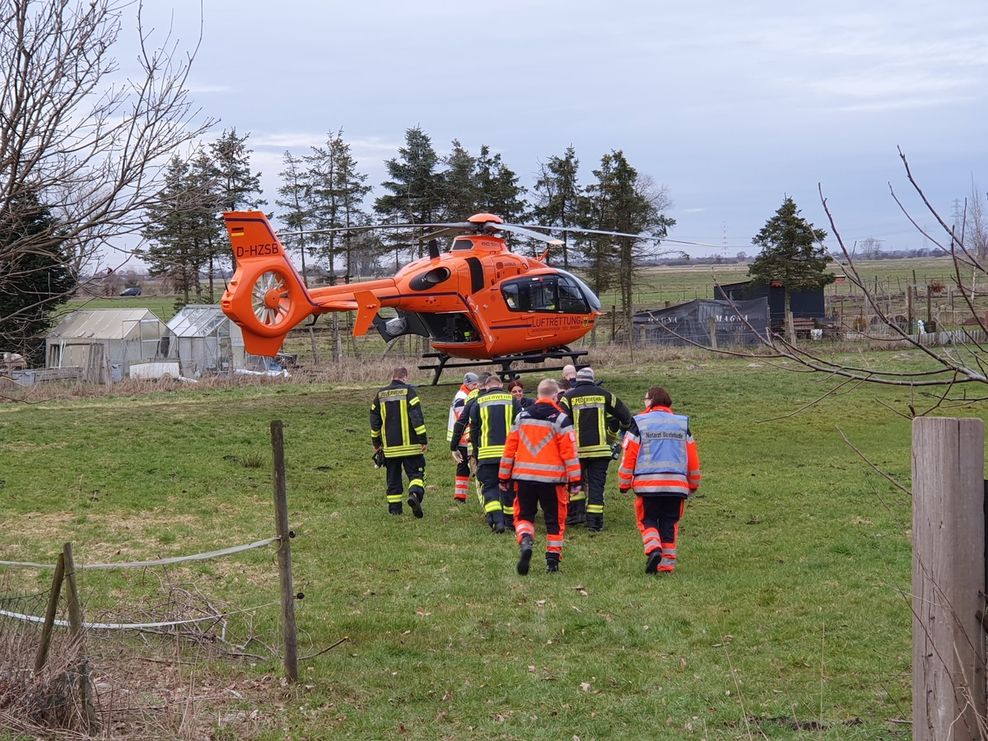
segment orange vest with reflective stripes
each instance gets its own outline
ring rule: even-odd
[[[527,410],[518,415],[507,439],[499,470],[499,479],[504,480],[514,479],[557,484],[578,483],[582,477],[572,424],[569,418],[555,402],[546,398],[540,398]],[[545,406],[551,406],[556,412],[547,414]]]

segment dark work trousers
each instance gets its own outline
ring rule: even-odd
[[[686,498],[674,495],[645,495],[636,497],[635,505],[639,529],[643,537],[646,555],[660,545],[664,552],[670,550],[675,553],[678,537],[678,524],[685,510]],[[655,542],[653,533],[657,533],[660,544]]]
[[[402,470],[409,481],[409,494],[415,494],[420,502],[424,497],[424,484],[425,456],[420,454],[406,456],[386,458],[387,486],[387,497],[389,504],[398,503],[402,501],[401,495],[403,491]]]
[[[587,491],[587,514],[602,514],[604,510],[604,491],[608,468],[611,461],[610,455],[605,457],[581,458],[580,460],[583,483]]]
[[[479,462],[476,475],[477,479],[481,483],[485,515],[503,511],[502,505],[501,494],[498,483],[498,475],[500,463],[500,459],[491,459],[493,460]]]

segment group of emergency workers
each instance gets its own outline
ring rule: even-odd
[[[687,417],[673,413],[666,389],[654,385],[645,395],[643,412],[633,416],[624,403],[597,381],[592,368],[564,367],[562,380],[545,379],[538,384],[537,397],[524,407],[516,388],[506,392],[498,375],[466,373],[450,407],[447,423],[447,442],[456,466],[453,498],[458,504],[467,501],[471,478],[475,478],[487,523],[495,533],[514,531],[519,547],[518,574],[528,574],[535,538],[535,517],[541,507],[546,529],[546,571],[558,572],[566,527],[584,524],[592,535],[604,529],[604,490],[610,460],[619,458],[619,490],[624,494],[634,490],[636,517],[644,548],[647,575],[675,571],[679,523],[688,497],[699,488],[701,467]],[[387,498],[389,513],[399,516],[403,511],[403,470],[409,482],[407,503],[416,517],[423,517],[425,454],[428,444],[419,398],[404,368],[395,368],[391,384],[379,390],[371,405],[370,424],[375,463],[387,471]]]

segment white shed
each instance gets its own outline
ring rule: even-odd
[[[171,334],[166,325],[150,309],[125,309],[79,310],[67,315],[46,337],[46,368],[82,368],[82,379],[96,383],[118,381],[125,377],[131,364],[163,359],[168,356]]]
[[[203,305],[186,305],[166,325],[175,338],[169,352],[170,358],[179,360],[182,376],[194,378],[219,373],[230,373],[237,369],[246,367],[249,358],[245,352],[241,329],[226,316],[217,304]]]

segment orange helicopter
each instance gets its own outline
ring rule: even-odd
[[[575,365],[586,351],[569,349],[568,344],[586,336],[602,313],[599,299],[583,281],[566,271],[545,265],[543,258],[524,257],[508,250],[503,233],[510,233],[560,246],[562,241],[517,225],[506,224],[498,215],[478,213],[461,224],[387,225],[387,228],[432,227],[440,229],[428,235],[429,255],[404,266],[394,277],[307,289],[265,215],[259,211],[236,211],[223,214],[238,267],[221,300],[222,311],[241,327],[247,352],[273,357],[279,350],[289,330],[311,315],[337,311],[356,311],[352,335],[363,336],[373,325],[387,341],[410,333],[429,337],[436,352],[424,355],[437,361],[436,365],[419,367],[435,371],[434,386],[445,368],[490,364],[500,365],[503,378],[522,371],[511,367],[514,362],[533,363],[569,357]],[[447,252],[440,253],[435,236],[456,234]],[[385,306],[395,309],[396,317],[386,320],[378,314]],[[449,363],[454,358],[470,360],[465,363]]]

